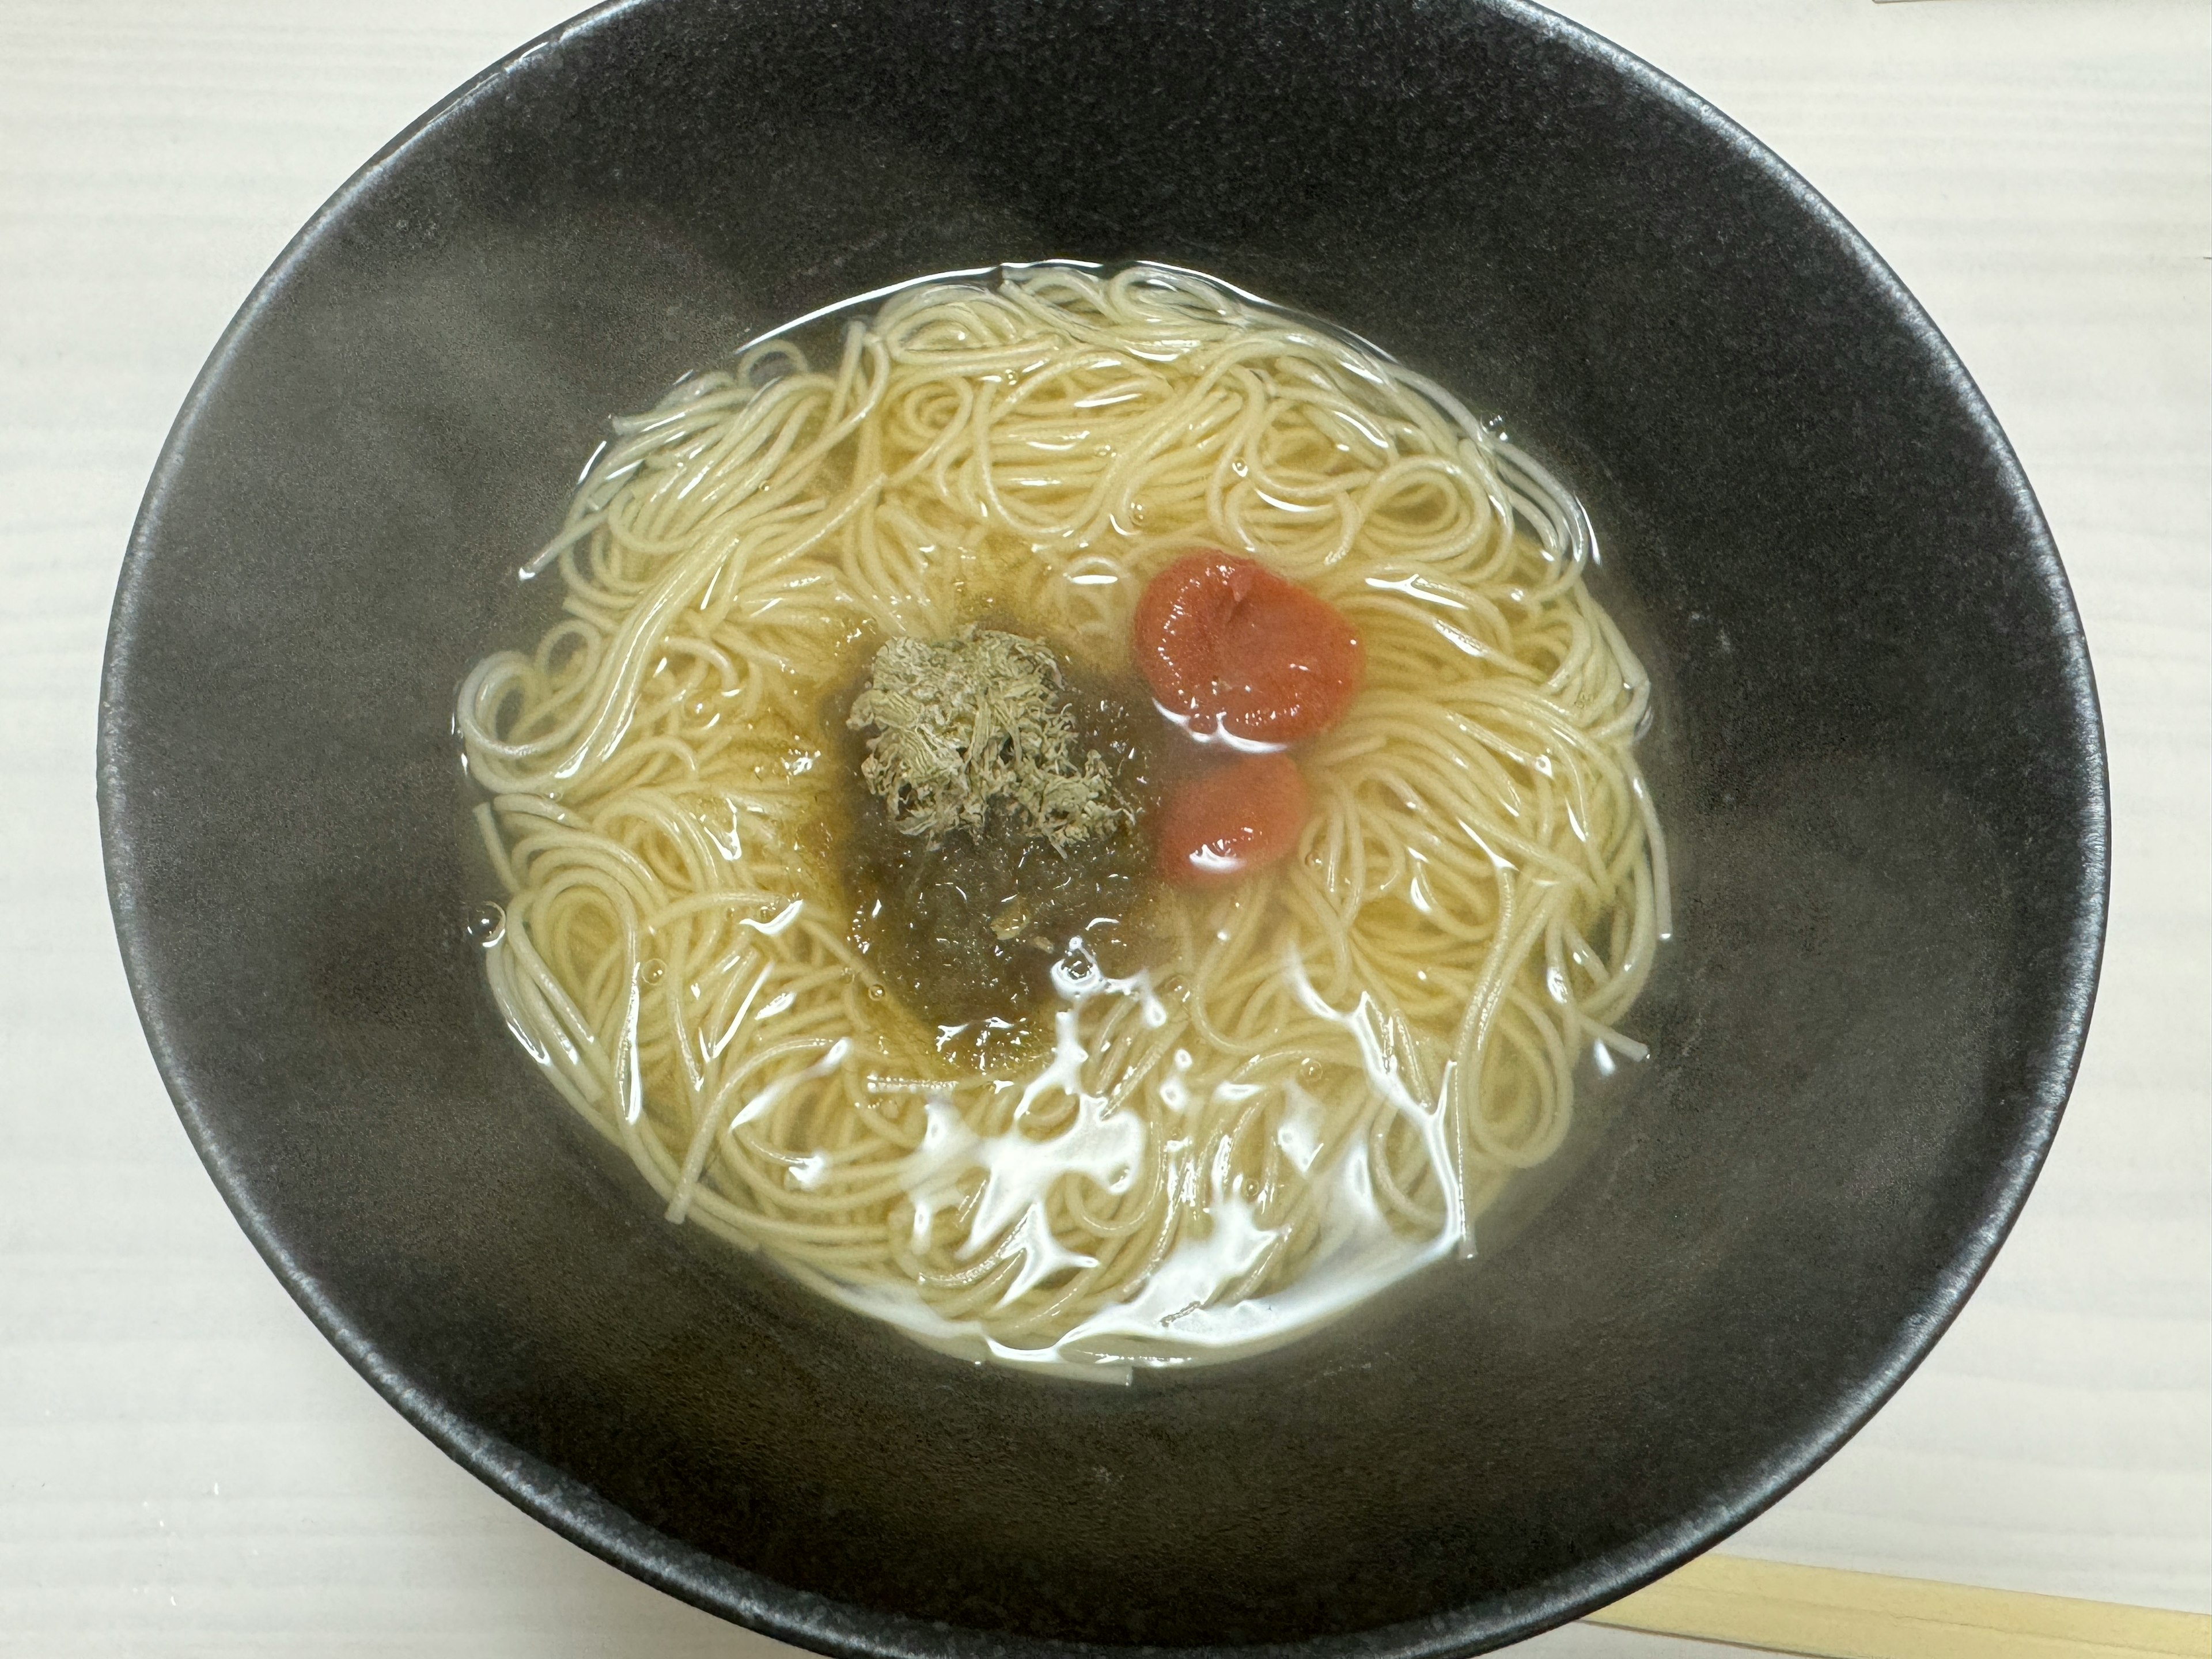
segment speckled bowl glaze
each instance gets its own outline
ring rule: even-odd
[[[1474,1652],[1585,1612],[1709,1545],[1785,1492],[1860,1425],[1926,1351],[1990,1261],[2052,1136],[2081,1044],[2102,932],[2107,814],[2099,723],[2081,634],[2047,529],[1990,413],[1929,321],[1862,240],[1778,160],[1687,92],[1577,27],[1513,1],[629,0],[531,45],[432,111],[342,190],[276,263],[211,358],[161,459],[122,573],[104,685],[100,789],[115,919],[149,1041],[186,1125],[244,1227],[313,1318],[401,1413],[516,1504],[631,1572],[728,1618],[833,1654],[1017,1658],[1085,1644],[1389,1657]],[[572,1122],[497,1025],[468,945],[450,701],[605,421],[764,325],[920,273],[1057,255],[1173,261],[1335,319],[1493,409],[1589,491],[1622,607],[1662,670],[1679,930],[1636,1024],[1657,1053],[1620,1120],[1520,1233],[1473,1267],[1434,1269],[1340,1325],[1266,1358],[1110,1389],[963,1365],[844,1314],[654,1212],[637,1179]]]

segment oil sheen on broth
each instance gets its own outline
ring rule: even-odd
[[[1644,1058],[1625,1024],[1669,925],[1664,840],[1634,749],[1650,708],[1648,676],[1587,581],[1591,541],[1583,509],[1540,465],[1441,389],[1358,341],[1188,271],[1051,264],[928,279],[803,320],[684,380],[651,412],[621,421],[580,484],[562,532],[525,569],[560,605],[472,671],[457,708],[477,834],[501,899],[483,951],[489,986],[511,1031],[568,1103],[630,1156],[673,1220],[762,1251],[823,1293],[954,1353],[1093,1376],[1233,1357],[1284,1342],[1438,1258],[1474,1252],[1479,1219],[1567,1138],[1578,1079]]]

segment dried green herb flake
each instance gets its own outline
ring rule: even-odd
[[[1028,830],[1060,851],[1132,817],[1118,801],[1107,763],[1097,751],[1078,753],[1072,716],[1063,706],[1060,665],[1048,647],[1018,635],[972,627],[936,643],[901,636],[885,644],[874,659],[866,687],[852,706],[848,724],[855,731],[873,730],[861,770],[868,788],[884,801],[896,828],[904,836],[938,839],[957,828],[979,836],[994,808],[1024,817]]]

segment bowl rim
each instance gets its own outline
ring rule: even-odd
[[[2058,952],[2057,1011],[2049,1054],[1993,1178],[1989,1212],[1940,1274],[1881,1360],[1824,1423],[1776,1449],[1750,1474],[1674,1522],[1501,1599],[1378,1626],[1279,1643],[1176,1648],[1057,1641],[874,1609],[792,1587],[672,1538],[633,1516],[581,1481],[480,1427],[385,1357],[281,1238],[210,1127],[160,1003],[138,897],[125,754],[126,676],[143,606],[145,574],[162,540],[166,507],[195,434],[246,337],[356,203],[449,121],[499,92],[516,70],[629,15],[684,0],[606,0],[515,47],[443,97],[375,152],[317,209],[258,280],[203,365],[165,439],[126,545],[103,653],[97,743],[97,801],[110,905],[129,988],[161,1079],[192,1144],[242,1231],[309,1320],[380,1396],[454,1462],[554,1532],[629,1575],[696,1607],[773,1638],[842,1659],[1025,1659],[1047,1651],[1113,1655],[1217,1653],[1244,1659],[1441,1659],[1532,1638],[1642,1588],[1718,1543],[1787,1495],[1853,1437],[1923,1361],[1987,1272],[2038,1177],[2077,1074],[2094,1008],[2110,902],[2110,788],[2102,721],[2083,626],[2051,532],[2019,460],[1976,383],[1923,307],[1859,231],[1772,149],[1686,86],[1587,27],[1528,0],[1458,0],[1610,70],[1626,84],[1689,118],[1790,198],[1896,317],[1975,432],[2030,542],[2024,574],[2039,580],[2058,625],[2052,638],[2075,744],[2069,763],[2090,775],[2075,834],[2083,856],[2078,918]]]

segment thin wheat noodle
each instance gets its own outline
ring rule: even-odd
[[[1584,582],[1589,532],[1573,496],[1443,391],[1363,345],[1181,270],[1047,265],[909,287],[844,324],[834,363],[817,371],[794,340],[770,337],[615,428],[531,573],[559,573],[565,613],[534,648],[487,656],[461,687],[456,721],[483,802],[475,818],[506,903],[485,950],[488,984],[509,1028],[572,1106],[628,1152],[674,1218],[760,1249],[827,1292],[957,1352],[1094,1371],[1243,1353],[1294,1334],[1432,1258],[1473,1249],[1473,1221],[1514,1173],[1552,1155],[1568,1128],[1580,1055],[1641,1056],[1623,1021],[1671,924],[1659,821],[1631,748],[1650,699],[1648,676]],[[860,952],[819,830],[831,786],[821,710],[891,635],[941,637],[988,609],[1100,672],[1127,668],[1132,609],[1149,575],[1198,546],[1256,556],[1340,609],[1365,641],[1367,684],[1340,725],[1297,753],[1314,802],[1295,857],[1227,890],[1171,895],[1159,959],[1120,980],[1077,952],[1063,961],[1040,1043],[1000,1075],[949,1061]]]

